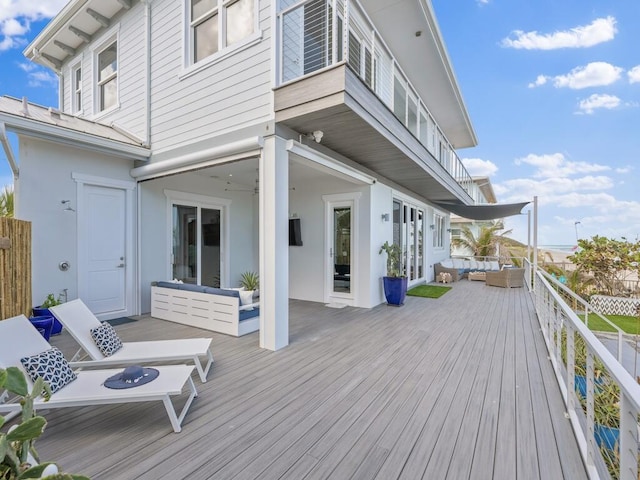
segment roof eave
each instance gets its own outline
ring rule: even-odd
[[[44,124],[38,121],[9,114],[0,114],[0,123],[6,124],[6,129],[14,133],[83,149],[135,160],[148,161],[151,154],[150,149],[141,146],[131,145],[99,136],[76,131],[53,125]]]

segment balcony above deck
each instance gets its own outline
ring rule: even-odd
[[[455,161],[438,161],[364,82],[343,62],[332,67],[288,83],[275,90],[275,103],[276,121],[296,131],[303,133],[320,130],[324,133],[322,144],[410,190],[427,200],[470,204],[472,200],[465,188],[467,179],[461,165],[458,174]]]

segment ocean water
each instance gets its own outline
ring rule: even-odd
[[[573,253],[577,248],[577,246],[575,245],[539,245],[538,248],[540,249],[554,251],[569,253]]]

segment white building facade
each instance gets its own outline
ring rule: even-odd
[[[473,182],[454,151],[477,143],[429,0],[404,0],[392,4],[378,0],[72,0],[24,52],[27,57],[56,71],[60,79],[60,106],[48,109],[5,97],[0,99],[0,125],[20,138],[14,167],[17,217],[33,222],[34,304],[51,292],[82,298],[101,319],[150,312],[150,283],[169,279],[214,286],[236,286],[243,271],[260,273],[260,345],[273,351],[288,345],[288,301],[292,299],[371,308],[384,301],[381,277],[386,274],[386,262],[378,249],[386,241],[402,244],[405,271],[411,285],[433,280],[433,264],[449,256],[449,214],[435,203],[474,204]],[[290,227],[298,230],[299,239],[290,240]]]

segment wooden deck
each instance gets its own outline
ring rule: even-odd
[[[536,479],[587,478],[559,393],[536,320],[530,295],[523,289],[505,289],[485,286],[482,282],[462,281],[440,299],[408,298],[402,309],[383,305],[371,310],[351,308],[333,309],[309,302],[291,301],[291,346],[275,353],[259,349],[257,332],[239,339],[213,333],[215,363],[206,385],[196,381],[199,393],[179,434],[173,433],[161,402],[48,411],[49,425],[37,448],[43,459],[54,459],[67,471],[86,474],[95,479],[420,479]],[[116,327],[125,340],[204,336],[203,331],[145,317],[137,322]],[[74,351],[72,339],[65,333],[52,341],[67,353]]]

